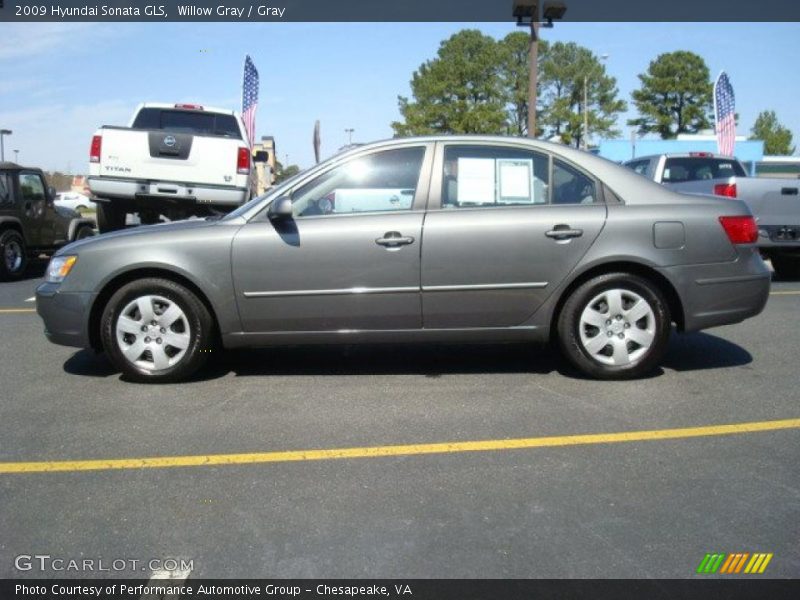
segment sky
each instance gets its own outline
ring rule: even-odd
[[[257,117],[257,135],[274,135],[280,161],[305,167],[313,165],[312,133],[315,119],[321,120],[322,156],[328,156],[348,142],[347,128],[354,128],[353,142],[366,142],[392,137],[391,122],[398,119],[397,96],[410,94],[409,82],[414,69],[435,55],[441,41],[464,28],[474,27],[498,39],[515,30],[514,23],[165,23],[0,23],[0,127],[15,132],[5,139],[6,159],[14,159],[13,149],[18,149],[20,163],[69,173],[87,173],[90,137],[100,125],[126,125],[139,102],[189,102],[240,110],[242,65],[245,54],[251,55],[260,73],[260,99]],[[540,30],[546,40],[580,43],[599,55],[608,54],[606,70],[617,79],[621,97],[629,102],[629,112],[620,116],[618,127],[626,138],[631,134],[626,119],[636,116],[629,96],[638,86],[638,76],[659,53],[690,49],[704,58],[714,78],[722,69],[728,72],[735,90],[739,117],[738,134],[748,134],[759,111],[771,108],[800,142],[800,81],[796,68],[800,53],[800,23],[557,23],[554,28]]]

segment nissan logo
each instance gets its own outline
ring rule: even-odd
[[[163,142],[167,147],[171,147],[175,146],[177,141],[175,137],[171,135],[164,137]]]

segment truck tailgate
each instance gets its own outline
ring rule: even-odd
[[[800,180],[786,179],[756,178],[738,178],[736,182],[737,186],[738,197],[747,203],[753,213],[758,219],[759,225],[792,226],[800,226]]]
[[[225,186],[234,186],[237,173],[237,152],[243,141],[219,136],[205,136],[159,130],[152,131],[113,127],[103,127],[102,132],[102,145],[100,167],[100,174],[105,177],[118,177],[152,181],[158,181]]]

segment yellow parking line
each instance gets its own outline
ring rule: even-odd
[[[738,434],[800,428],[800,419],[791,419],[683,428],[577,435],[474,441],[308,450],[280,451],[256,453],[112,459],[30,462],[12,462],[0,463],[0,474],[110,470],[177,467],[234,465],[381,457],[527,449],[535,448],[662,440]]]
[[[5,309],[0,309],[0,314],[9,313],[35,313],[37,309],[21,308],[7,308]]]

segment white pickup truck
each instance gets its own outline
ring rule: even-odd
[[[142,224],[157,223],[162,215],[171,220],[183,219],[192,216],[206,216],[229,211],[250,199],[257,188],[249,142],[241,119],[233,111],[190,104],[145,103],[138,106],[128,127],[104,126],[95,132],[91,142],[88,185],[97,204],[97,220],[100,233],[124,228],[127,214],[137,213]]]
[[[758,246],[762,254],[769,259],[778,275],[787,278],[800,278],[800,179],[785,179],[748,177],[742,164],[736,158],[715,155],[707,152],[678,153],[638,157],[622,164],[644,176],[681,193],[714,195],[740,199],[746,202],[757,221],[759,231]]]

